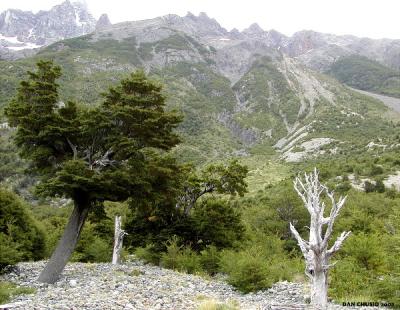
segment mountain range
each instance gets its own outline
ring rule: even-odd
[[[393,96],[400,96],[400,40],[375,40],[350,36],[339,36],[308,31],[302,31],[288,37],[274,30],[265,31],[255,23],[243,31],[225,29],[215,20],[202,13],[197,16],[189,13],[185,16],[169,15],[147,20],[111,24],[105,15],[97,21],[83,7],[67,1],[47,12],[31,14],[32,20],[40,21],[42,16],[49,16],[63,10],[70,13],[62,15],[66,21],[57,24],[38,22],[28,24],[11,22],[22,18],[8,19],[8,27],[4,21],[13,9],[1,14],[0,21],[0,33],[3,38],[15,37],[25,44],[44,45],[40,48],[13,56],[21,59],[0,61],[0,104],[4,105],[15,91],[18,81],[26,70],[31,70],[38,59],[52,59],[63,67],[64,74],[61,83],[61,97],[64,101],[78,99],[87,104],[97,104],[101,99],[100,93],[131,71],[141,68],[164,84],[169,108],[179,109],[186,117],[180,129],[184,142],[175,151],[186,159],[201,162],[228,156],[241,156],[246,157],[276,154],[288,161],[297,161],[316,156],[332,156],[354,150],[358,144],[362,150],[372,141],[389,144],[396,128],[391,122],[399,117],[377,100],[359,93],[344,85]],[[5,49],[12,50],[13,45],[8,45],[2,41]],[[369,76],[369,83],[364,83],[364,76]],[[35,35],[29,36],[30,28]]]

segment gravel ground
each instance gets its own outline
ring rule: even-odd
[[[309,309],[304,301],[304,289],[302,284],[285,282],[276,283],[270,290],[247,294],[242,294],[224,282],[214,279],[209,280],[193,275],[184,274],[154,266],[144,264],[138,261],[127,263],[117,266],[109,264],[94,264],[72,263],[67,265],[61,279],[53,285],[38,283],[36,280],[45,263],[44,261],[31,263],[20,263],[14,271],[0,277],[0,280],[10,281],[17,284],[37,288],[36,294],[18,296],[8,305],[10,309],[31,309],[50,310],[63,309],[67,310],[98,309],[169,309],[174,310],[185,309],[197,309],[201,303],[208,299],[212,299],[222,303],[234,302],[239,305],[241,309]],[[342,307],[331,304],[330,309],[352,309],[349,307]],[[367,309],[375,309],[371,307]]]

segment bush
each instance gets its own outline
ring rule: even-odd
[[[369,288],[372,280],[370,272],[364,268],[359,265],[355,259],[348,257],[349,258],[342,259],[338,261],[334,268],[331,269],[330,276],[330,289],[329,287],[330,295],[336,300],[351,300],[351,298],[362,296],[369,297],[371,296],[371,292]]]
[[[235,242],[242,239],[244,232],[244,227],[241,221],[241,215],[230,203],[222,200],[208,199],[195,206],[192,217],[195,227],[196,234],[201,242],[201,247],[203,248],[209,245],[213,245],[220,249],[230,247],[232,247]]]
[[[140,259],[147,263],[150,263],[154,265],[158,265],[160,260],[160,253],[156,251],[154,246],[153,244],[149,244],[144,247],[137,247],[134,252],[135,256]]]
[[[219,266],[221,255],[217,248],[215,246],[211,245],[206,248],[206,249],[201,251],[200,254],[200,262],[203,269],[203,270],[212,275],[217,273],[219,270]]]
[[[40,227],[38,222],[35,221],[25,204],[18,196],[10,192],[0,189],[0,271],[4,269],[7,265],[11,265],[23,260],[33,260],[42,259],[44,256],[46,251],[45,244],[45,236],[43,231]]]
[[[180,243],[190,247],[198,252],[204,249],[209,245],[214,245],[218,248],[231,247],[234,243],[243,237],[244,227],[241,221],[241,214],[229,203],[221,200],[207,199],[199,203],[194,207],[191,215],[187,216],[177,212],[175,205],[171,206],[168,205],[155,207],[154,209],[145,210],[137,209],[129,217],[125,226],[126,232],[129,234],[126,239],[126,244],[134,248],[141,247],[151,243],[155,251],[159,253],[166,251],[166,242],[171,239],[174,235],[179,235]]]
[[[364,186],[364,190],[366,193],[370,193],[375,191],[375,185],[369,181],[365,181]]]
[[[222,271],[228,275],[228,282],[244,293],[270,288],[275,282],[283,280],[290,280],[291,277],[296,271],[297,266],[283,255],[273,255],[266,253],[265,248],[255,245],[255,246],[244,249],[238,252],[231,250],[225,250],[222,252],[220,265]]]
[[[343,247],[341,254],[352,257],[357,264],[362,268],[375,272],[380,272],[386,270],[387,260],[385,256],[384,248],[382,242],[383,237],[375,234],[368,234],[360,233],[352,236],[347,240]]]
[[[400,276],[388,275],[380,279],[375,282],[373,291],[375,296],[383,301],[392,303],[399,307],[400,307]]]
[[[197,273],[202,271],[199,254],[198,256],[190,247],[186,246],[178,246],[179,240],[175,235],[172,239],[167,242],[167,252],[161,255],[160,263],[163,267],[177,270],[182,272],[191,273]]]
[[[13,242],[12,237],[3,233],[0,233],[0,273],[6,266],[11,265],[13,265],[22,260],[23,256],[23,253],[19,251],[20,245],[17,243]]]
[[[29,287],[25,287],[21,286],[19,287],[12,283],[8,282],[0,282],[0,304],[4,304],[10,301],[10,299],[11,299],[17,295],[26,294],[30,294],[35,293],[36,289]]]
[[[89,262],[107,262],[111,261],[112,255],[112,234],[110,240],[106,240],[97,235],[96,229],[96,225],[88,221],[82,231],[80,239],[74,252],[71,259],[72,261]]]

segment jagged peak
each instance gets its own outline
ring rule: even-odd
[[[99,18],[95,26],[96,30],[107,28],[107,27],[112,25],[109,18],[107,14],[102,14]]]
[[[208,14],[204,12],[200,12],[198,17],[204,19],[212,19],[207,15]]]
[[[265,32],[259,25],[258,23],[254,23],[252,24],[247,28],[243,30],[243,33],[250,33],[254,34],[263,33]]]
[[[176,20],[180,20],[182,18],[179,15],[175,14],[169,14],[165,15],[161,17],[163,20],[172,21]]]
[[[279,36],[284,37],[286,38],[287,36],[278,31],[274,29],[271,29],[267,32],[270,34],[274,36]]]
[[[193,19],[196,19],[196,17],[192,12],[188,11],[185,17]]]

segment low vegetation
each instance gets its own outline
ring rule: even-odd
[[[17,286],[15,284],[8,282],[0,282],[0,304],[5,304],[11,300],[14,296],[21,295],[29,294],[33,294],[37,291],[34,289],[29,287]]]

